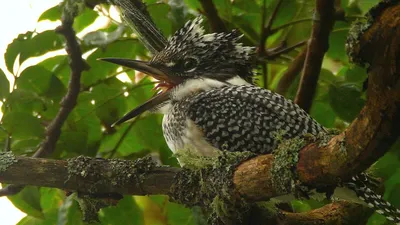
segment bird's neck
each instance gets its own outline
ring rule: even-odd
[[[172,93],[171,100],[175,101],[179,101],[194,94],[212,89],[220,88],[225,86],[234,85],[251,85],[239,76],[236,76],[232,78],[225,81],[220,81],[215,79],[207,78],[203,78],[189,79],[184,82],[181,84],[175,87]]]
[[[221,81],[209,78],[203,78],[189,79],[180,84],[174,88],[171,92],[170,100],[156,111],[165,114],[169,112],[169,110],[174,102],[178,102],[184,99],[201,92],[213,89],[221,88],[225,86],[236,85],[252,85],[246,81],[238,76],[232,78],[225,81]]]

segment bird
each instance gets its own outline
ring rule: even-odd
[[[253,47],[245,46],[239,41],[242,36],[237,30],[224,33],[206,33],[200,16],[186,23],[170,37],[164,49],[154,54],[150,61],[146,62],[132,59],[114,58],[103,58],[102,60],[140,71],[153,77],[159,81],[157,88],[159,93],[143,104],[129,112],[113,125],[118,125],[135,117],[146,111],[158,112],[164,114],[162,125],[163,133],[168,146],[174,153],[181,150],[190,149],[200,156],[215,157],[222,151],[248,151],[257,154],[263,154],[272,153],[277,146],[278,142],[275,138],[274,134],[281,131],[284,139],[299,137],[309,134],[313,135],[326,134],[327,130],[296,104],[283,96],[255,85],[254,81],[253,66],[257,50]],[[367,176],[357,175],[348,182],[348,186],[353,189],[362,200],[395,223],[400,224],[400,210],[396,209],[379,195],[372,192],[367,185]],[[188,163],[178,159],[181,165]]]

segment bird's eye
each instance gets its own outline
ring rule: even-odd
[[[185,71],[189,71],[190,72],[194,70],[197,66],[198,65],[198,61],[196,59],[192,58],[188,58],[186,59],[185,59],[183,67],[184,67]]]

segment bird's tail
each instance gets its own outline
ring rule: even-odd
[[[384,200],[381,195],[375,193],[371,188],[376,185],[371,177],[364,173],[362,173],[352,177],[351,181],[343,184],[348,188],[349,188],[355,192],[359,199],[363,200],[368,206],[372,208],[378,213],[385,216],[388,220],[398,225],[400,225],[400,210],[391,205],[388,201]]]

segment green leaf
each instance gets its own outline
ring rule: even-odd
[[[371,217],[369,219],[367,225],[388,225],[386,219],[383,215],[377,213],[373,213]]]
[[[12,43],[8,45],[7,50],[5,54],[5,59],[7,68],[11,73],[15,74],[13,67],[16,59],[19,54],[19,64],[21,64],[28,58],[42,55],[50,51],[57,50],[63,47],[63,41],[60,35],[56,34],[54,30],[48,30],[38,34],[32,32],[28,32],[24,34],[20,34]]]
[[[245,36],[251,40],[252,44],[256,44],[258,42],[259,38],[259,34],[258,32],[261,25],[259,21],[260,21],[260,15],[258,14],[244,14],[246,15],[235,16],[237,15],[233,15],[232,22],[236,28],[237,27]]]
[[[166,144],[162,133],[161,124],[161,117],[158,115],[150,115],[144,118],[137,120],[131,129],[119,146],[118,151],[122,156],[126,156],[130,154],[139,152],[143,150],[148,150],[156,152],[166,147]],[[103,141],[100,150],[107,152],[114,148],[121,138],[126,129],[127,129],[129,125],[128,123],[119,127],[118,132],[117,132]]]
[[[54,102],[58,103],[65,94],[66,93],[66,89],[63,83],[54,75],[49,71],[44,68],[44,67],[36,65],[37,66],[32,66],[27,68],[22,72],[17,80],[16,87],[17,85],[17,90],[23,90],[29,92],[34,92],[37,97],[41,96],[42,97],[47,97],[48,99],[42,98],[41,100],[45,102],[47,107],[51,105],[54,106]],[[49,99],[53,100],[52,103]],[[43,110],[39,110],[38,112]]]
[[[299,1],[282,1],[282,3],[280,7],[280,10],[278,10],[276,17],[274,21],[273,26],[279,26],[285,24],[289,22],[293,19],[296,14],[302,3],[299,3]],[[277,1],[270,1],[271,3],[267,5],[268,9],[267,14],[267,19],[272,13],[274,9],[275,11],[276,3]]]
[[[347,68],[347,70],[345,72],[345,77],[346,81],[351,82],[358,83],[362,84],[367,78],[367,75],[366,68],[361,67],[359,66],[355,66],[354,64],[354,66]]]
[[[400,206],[400,194],[398,190],[400,189],[400,168],[397,168],[391,177],[385,181],[385,198],[395,206],[393,207],[399,208]]]
[[[370,171],[372,171],[374,175],[382,178],[385,180],[389,179],[392,175],[398,171],[393,169],[394,168],[400,168],[400,152],[398,151],[400,148],[400,140],[398,140],[391,146],[389,151],[383,155],[380,159],[371,166]]]
[[[155,3],[157,4],[152,4],[147,6],[147,9],[154,22],[156,25],[162,32],[167,37],[171,35],[172,31],[172,26],[170,21],[166,19],[167,18],[159,15],[163,15],[167,16],[170,11],[171,10],[169,5],[164,3]]]
[[[138,225],[143,224],[143,214],[132,196],[124,196],[124,198],[118,202],[117,206],[112,206],[101,209],[99,214],[100,218],[101,224],[115,224],[134,225]]]
[[[74,19],[74,22],[73,27],[76,33],[78,33],[87,27],[95,21],[98,17],[98,13],[91,9],[86,7],[80,14],[79,16]]]
[[[100,119],[103,123],[111,125],[117,120],[115,119],[122,115],[126,109],[125,104],[126,100],[122,94],[124,92],[122,84],[120,87],[103,84],[100,84],[92,89],[92,99],[94,100],[96,109],[96,114]]]
[[[364,14],[368,12],[373,6],[377,5],[380,1],[378,0],[357,0],[356,2],[358,6],[362,11],[362,14]]]
[[[40,123],[40,120],[31,114],[24,112],[11,112],[6,114],[5,114],[2,120],[3,120],[3,126],[7,131],[9,133],[14,137],[12,138],[21,139],[22,139],[34,137],[43,137],[44,131],[44,129]]]
[[[341,77],[335,76],[332,72],[332,71],[325,69],[321,69],[317,86],[316,93],[314,99],[315,102],[319,101],[322,102],[329,103],[329,95],[326,90],[329,90],[330,86],[342,81]],[[297,86],[295,86],[295,91],[297,91]]]
[[[156,203],[163,213],[167,217],[168,221],[168,224],[174,225],[185,224],[187,225],[194,224],[194,219],[192,210],[183,206],[184,205],[177,204],[169,201],[169,197],[164,195],[153,195],[148,198],[153,202],[149,204],[147,201],[147,208],[152,208],[148,206],[152,204],[152,203]]]
[[[68,56],[66,55],[57,55],[46,59],[42,61],[38,64],[37,65],[42,67],[49,71],[54,72],[56,72],[58,67],[62,64],[64,64],[68,65]]]
[[[0,69],[0,101],[4,101],[2,100],[7,97],[9,93],[10,89],[9,82],[4,72]]]
[[[18,155],[29,154],[33,153],[37,148],[40,142],[41,142],[41,138],[33,137],[34,138],[22,139],[17,139],[12,141],[11,148],[14,154]]]
[[[300,212],[306,212],[312,210],[312,207],[305,201],[298,200],[295,200],[291,201],[291,204],[294,211],[295,212],[299,213]]]
[[[52,74],[56,76],[64,85],[65,86],[67,86],[70,78],[70,68],[68,64],[69,59],[67,55],[58,55],[60,56],[55,56],[44,60],[38,64],[36,65],[41,66],[47,70],[52,72]]]
[[[161,125],[161,116],[159,115],[152,114],[150,115],[149,115],[144,118],[137,121],[132,130],[132,134],[135,138],[137,143],[139,143],[146,148],[152,150],[160,150],[166,144],[163,135]],[[126,150],[129,150],[129,146],[127,146]]]
[[[58,216],[57,225],[75,225],[84,224],[82,221],[82,214],[79,207],[78,203],[74,199],[74,195],[69,195],[71,196],[66,197],[63,203],[60,207],[58,212]]]
[[[40,193],[37,187],[27,186],[22,191],[17,194],[12,196],[8,196],[8,198],[14,205],[16,207],[25,213],[36,218],[43,218],[42,207],[41,209],[40,202]]]
[[[304,40],[308,40],[310,36],[312,28],[312,20],[308,21],[305,21],[291,26],[287,29],[288,31],[284,33],[285,41],[287,41],[288,45],[294,44]],[[315,1],[296,1],[300,5],[298,5],[296,14],[293,20],[299,20],[303,19],[310,18],[312,17],[312,13],[309,13],[314,11],[315,5]],[[281,11],[285,12],[285,9],[281,7],[280,10]],[[283,1],[286,2],[295,2],[293,1]]]
[[[38,20],[38,22],[41,21],[45,20],[56,21],[61,19],[61,16],[60,7],[57,5],[51,8],[50,8],[41,14],[41,15]]]
[[[168,220],[168,224],[172,224],[170,225],[177,224],[175,225],[184,224],[189,225],[193,224],[194,225],[194,220],[191,209],[186,208],[182,205],[174,203],[168,201],[168,202],[165,207],[166,213]]]
[[[78,99],[78,103],[70,115],[67,121],[68,126],[67,127],[75,131],[79,131],[87,133],[87,138],[86,143],[87,149],[80,148],[81,150],[80,154],[91,156],[95,156],[97,152],[100,141],[103,137],[102,130],[101,132],[102,127],[101,123],[99,119],[95,114],[95,106],[90,103],[93,98],[91,94],[86,92],[84,92],[79,95]]]
[[[50,78],[49,87],[45,93],[44,92],[44,96],[54,100],[54,101],[59,102],[66,93],[67,89],[59,78],[52,74]]]
[[[199,0],[184,0],[185,4],[189,7],[195,10],[199,9],[201,8],[201,4],[200,4]]]
[[[245,0],[238,0],[232,2],[232,9],[234,14],[236,15],[240,15],[246,13],[259,14],[261,11],[261,5],[254,2],[253,4],[249,4],[249,2]],[[271,1],[266,1],[267,5],[265,6],[268,6]]]
[[[4,110],[3,113],[7,114],[10,109],[14,112],[18,111],[21,112],[33,113],[34,112],[42,112],[47,109],[46,108],[46,103],[45,99],[41,98],[38,94],[32,91],[25,90],[21,89],[16,89],[11,92],[7,98],[5,103],[3,106]]]
[[[184,26],[185,22],[188,18],[190,16],[188,7],[187,6],[182,0],[170,0],[166,3],[171,7],[170,12],[168,17],[173,28],[173,30],[177,30]]]
[[[46,91],[47,92],[50,87],[50,81],[52,76],[50,71],[47,70],[42,67],[38,66],[33,66],[29,67],[23,71],[18,79],[16,84],[18,89],[21,89],[29,91],[33,91],[39,95],[43,95]]]
[[[18,55],[22,53],[23,50],[24,52],[26,47],[27,48],[31,47],[28,42],[31,40],[33,34],[34,33],[29,31],[24,34],[19,34],[17,38],[14,39],[12,43],[9,44],[6,51],[4,55],[5,63],[8,70],[10,72],[14,74],[13,67],[16,59]]]
[[[344,83],[339,85],[331,85],[329,91],[330,104],[332,108],[335,112],[337,116],[338,116],[343,120],[350,122],[357,116],[363,106],[365,101],[361,97],[361,91],[356,86],[352,84],[348,84]]]
[[[48,30],[41,33],[34,35],[32,39],[31,40],[27,40],[25,48],[21,53],[19,61],[20,64],[30,57],[34,57],[42,55],[50,51],[52,51],[57,50],[62,48],[64,43],[61,35],[57,34],[54,30]]]
[[[330,128],[334,127],[335,120],[336,116],[331,107],[328,103],[323,102],[319,101],[314,101],[310,113],[311,116],[322,125],[325,127]]]
[[[213,2],[216,8],[217,8],[218,14],[220,17],[227,21],[231,21],[232,19],[232,4],[230,0],[214,0]]]
[[[347,38],[349,24],[344,22],[338,21],[337,21],[331,34],[329,37],[329,48],[326,54],[329,57],[333,59],[343,61],[341,62],[346,62],[348,61],[348,57],[345,49],[345,45]]]
[[[309,211],[313,209],[319,208],[323,206],[328,203],[328,200],[319,201],[314,199],[311,199],[307,200],[295,200],[291,201],[291,204],[295,212],[305,212]]]
[[[83,73],[81,81],[84,86],[89,86],[99,80],[105,78],[110,75],[114,73],[119,66],[114,64],[98,60],[99,58],[110,57],[131,58],[135,58],[137,54],[144,55],[144,47],[135,39],[128,39],[116,41],[110,44],[105,48],[99,48],[92,53],[87,59],[87,63],[91,66],[90,70]],[[120,50],[123,49],[123,51]]]
[[[58,143],[57,142],[57,147],[61,147],[62,149],[66,151],[78,153],[78,154],[83,153],[87,146],[87,143],[88,133],[84,131],[74,130],[76,131],[67,130],[63,130]]]
[[[44,222],[43,219],[39,219],[35,217],[27,215],[18,222],[17,225],[43,225]]]
[[[63,203],[65,196],[64,192],[62,190],[53,188],[49,188],[41,187],[40,190],[40,194],[41,198],[40,199],[40,203],[42,210],[45,214],[50,211],[55,210],[53,209],[57,208]]]
[[[132,128],[122,141],[122,142],[117,150],[122,156],[125,156],[130,154],[139,152],[145,149],[143,145],[139,143],[138,138],[134,137],[132,133]],[[112,135],[108,135],[102,138],[101,143],[99,150],[99,152],[106,153],[113,151],[116,146],[117,148],[117,144],[121,139],[123,134],[128,128],[128,123],[127,125],[123,125],[118,128],[117,132],[113,133]]]

